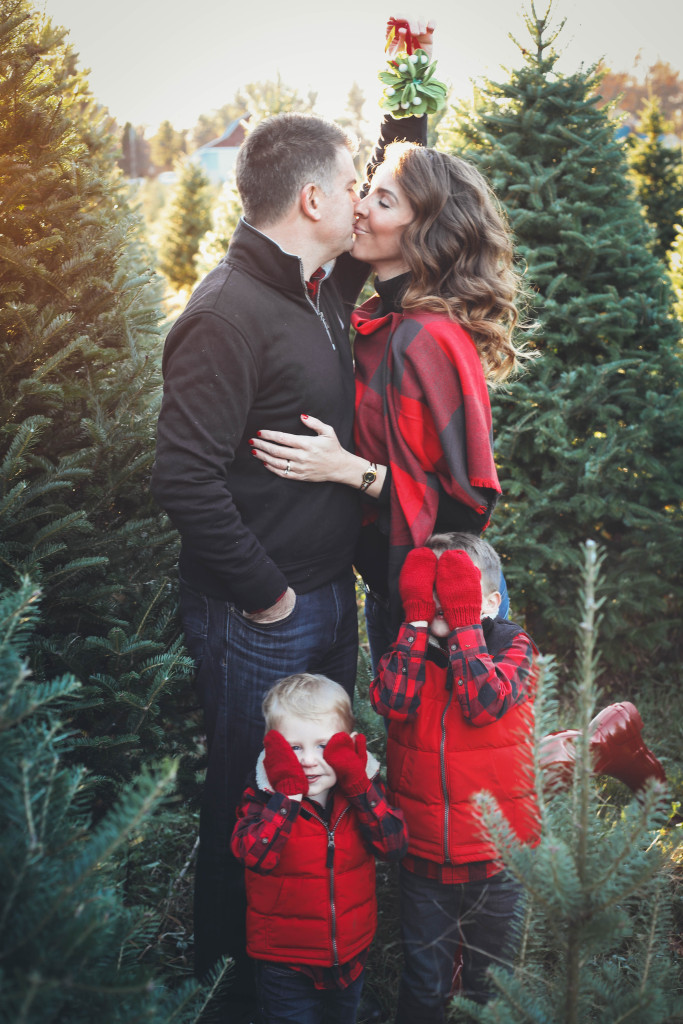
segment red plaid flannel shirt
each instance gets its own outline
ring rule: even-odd
[[[532,670],[533,646],[527,635],[520,632],[508,648],[492,658],[487,648],[482,625],[477,624],[452,630],[447,640],[448,670],[457,682],[455,691],[463,716],[474,726],[484,726],[500,718],[516,704],[525,700],[533,683]],[[370,698],[375,710],[386,718],[398,720],[413,718],[418,712],[420,704],[420,691],[425,681],[427,660],[430,653],[430,633],[427,627],[419,627],[404,623],[401,627],[396,641],[380,661],[377,674],[370,687]],[[503,868],[499,861],[484,861],[458,865],[441,864],[408,854],[401,862],[406,869],[444,884],[457,884],[490,878]]]
[[[279,862],[281,851],[290,836],[302,803],[277,792],[269,794],[252,785],[248,787],[243,796],[231,842],[231,851],[247,868],[263,874],[271,872]],[[373,855],[384,860],[397,860],[403,857],[407,849],[407,830],[402,812],[389,805],[384,787],[379,778],[368,780],[368,788],[364,794],[347,798],[352,807],[364,841]],[[339,966],[323,967],[293,963],[289,966],[307,975],[318,989],[346,988],[362,974],[367,954],[366,949],[352,960]],[[312,801],[317,815],[321,812],[320,805]],[[332,794],[329,795],[327,808],[331,807]]]

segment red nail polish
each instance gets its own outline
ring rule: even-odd
[[[255,442],[254,441],[253,439],[249,439],[249,442],[248,442],[250,446],[253,446]]]
[[[309,418],[307,414],[302,414],[301,418],[305,420]]]
[[[261,437],[261,431],[258,431],[257,434],[258,437]]]
[[[255,449],[251,449],[251,454],[255,456],[257,455],[257,451]]]

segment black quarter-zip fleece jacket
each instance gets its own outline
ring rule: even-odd
[[[342,446],[351,450],[354,401],[353,367],[348,337],[350,314],[368,268],[345,255],[320,285],[315,300],[309,298],[300,258],[286,253],[269,238],[241,220],[223,261],[202,281],[167,337],[163,356],[164,394],[159,420],[152,492],[181,534],[180,575],[191,587],[249,612],[272,606],[288,586],[303,594],[334,579],[351,566],[359,522],[358,493],[345,485],[287,480],[270,473],[250,452],[249,440],[260,428],[305,433],[300,415],[305,412],[333,425]]]

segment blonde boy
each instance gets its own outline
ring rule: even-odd
[[[365,737],[353,730],[353,717],[348,693],[338,684],[321,675],[301,674],[284,678],[269,691],[262,705],[267,729],[253,784],[245,792],[232,839],[232,853],[247,867],[247,950],[255,963],[261,1024],[277,1024],[281,1021],[318,1019],[327,1009],[339,1024],[354,1023],[363,982],[364,964],[376,925],[374,857],[397,860],[405,853],[407,837],[403,815],[388,805],[375,759],[367,753]]]

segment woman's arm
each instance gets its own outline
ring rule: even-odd
[[[372,178],[377,168],[383,161],[386,147],[396,141],[406,141],[421,146],[427,146],[427,115],[395,118],[387,112],[380,124],[379,137],[365,167],[365,179],[360,190],[360,198],[365,197],[369,191]],[[342,299],[349,307],[355,306],[364,284],[370,272],[369,265],[354,258],[350,253],[346,252],[338,256],[333,273],[333,277],[341,293]],[[413,49],[422,48],[432,58],[434,22],[414,20],[404,24],[409,28],[400,27],[387,47],[386,58],[393,58],[399,48],[405,46],[407,30],[411,33],[410,39]],[[392,19],[387,23],[386,34],[388,38],[392,25]]]
[[[388,467],[369,463],[367,459],[353,454],[342,447],[333,428],[317,418],[303,414],[301,418],[303,425],[314,431],[315,435],[299,435],[270,430],[259,431],[257,437],[250,440],[253,455],[262,462],[267,469],[280,477],[299,481],[320,482],[326,481],[341,483],[362,491],[371,497],[378,497],[382,490]],[[368,484],[368,477],[372,472],[372,467],[376,468],[376,478]]]

